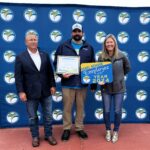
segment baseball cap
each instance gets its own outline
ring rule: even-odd
[[[74,23],[76,24],[73,24],[72,29],[72,31],[76,29],[78,29],[82,31],[82,25],[78,23]]]

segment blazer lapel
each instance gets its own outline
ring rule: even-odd
[[[26,51],[26,57],[27,61],[31,66],[32,64],[32,67],[38,71],[38,70],[30,55],[28,51]]]
[[[40,56],[41,60],[41,64],[40,71],[42,70],[43,66],[44,57],[43,53],[39,51]]]

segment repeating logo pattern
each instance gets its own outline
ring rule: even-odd
[[[141,23],[145,25],[149,23],[150,21],[150,13],[148,12],[144,12],[140,15],[139,19]]]
[[[98,9],[94,7],[89,9],[90,8],[84,6],[80,7],[73,6],[68,9],[62,6],[56,7],[50,6],[48,7],[29,5],[22,7],[16,5],[8,6],[4,4],[0,6],[0,24],[1,22],[0,31],[1,35],[0,44],[0,56],[1,60],[0,67],[2,68],[0,74],[1,79],[0,82],[3,88],[0,94],[0,98],[2,101],[0,116],[2,124],[1,126],[17,126],[21,125],[25,118],[20,111],[24,111],[23,107],[19,102],[20,100],[15,90],[14,65],[16,56],[24,50],[24,36],[30,32],[38,36],[39,40],[39,45],[41,49],[47,51],[52,63],[54,62],[56,49],[62,42],[70,38],[71,34],[71,28],[72,24],[77,22],[83,25],[84,37],[93,47],[95,51],[95,59],[97,62],[105,39],[107,34],[111,33],[115,35],[120,49],[123,50],[124,54],[130,59],[132,68],[131,74],[125,76],[124,78],[127,86],[127,90],[124,94],[124,98],[122,112],[122,118],[123,122],[146,122],[150,121],[148,115],[150,106],[148,102],[149,96],[149,76],[150,72],[149,68],[150,64],[149,54],[150,48],[150,34],[149,30],[150,20],[150,13],[148,9],[144,8],[131,11],[127,8],[114,8],[115,12],[110,8],[104,8],[102,7]],[[87,98],[91,99],[86,101],[88,106],[91,105],[92,109],[88,111],[85,106],[84,118],[85,116],[85,122],[90,122],[94,118],[95,122],[99,121],[103,122],[103,111],[102,96],[99,85],[93,95],[89,90]],[[54,71],[54,75],[57,86],[57,90],[56,94],[52,96],[53,105],[52,118],[55,123],[62,122],[63,116],[63,98],[61,90],[61,78]],[[40,121],[42,116],[41,112],[38,109],[37,114]],[[73,115],[74,117],[77,111],[73,110]],[[8,110],[2,108],[4,104],[6,109],[8,105]],[[88,76],[86,80],[88,83]],[[136,107],[131,107],[132,105]]]
[[[146,109],[142,108],[138,108],[136,111],[136,116],[138,119],[142,119],[141,120],[146,118],[147,114],[147,113]]]
[[[74,11],[73,14],[73,18],[75,21],[80,23],[84,21],[85,17],[85,15],[83,11],[78,9]]]
[[[56,23],[60,21],[62,17],[62,15],[60,11],[56,9],[54,9],[49,12],[49,17],[52,22]]]
[[[8,93],[5,98],[7,103],[11,105],[16,104],[18,100],[18,96],[14,93]]]
[[[145,101],[147,99],[147,95],[148,95],[146,91],[144,90],[138,90],[136,94],[136,97],[138,101]]]
[[[61,41],[62,39],[62,33],[58,30],[54,30],[50,33],[50,37],[53,42],[57,42],[56,43]]]
[[[14,51],[10,50],[6,50],[8,51],[5,51],[4,56],[4,60],[9,63],[13,63],[15,60],[16,55]]]
[[[105,39],[106,35],[107,34],[103,31],[98,31],[95,36],[96,41],[99,43],[103,43]]]
[[[97,22],[97,23],[102,24],[106,22],[107,18],[107,14],[103,11],[98,11],[95,16],[95,18]]]
[[[130,21],[130,17],[129,13],[125,12],[121,12],[119,15],[118,19],[120,23],[120,24],[124,25],[128,23]]]
[[[140,53],[139,51],[138,58],[139,62],[144,63],[148,61],[149,57],[149,53],[146,51],[141,51]]]
[[[144,31],[140,33],[139,36],[139,41],[144,44],[148,42],[149,42],[150,36],[148,32]]]
[[[13,42],[15,38],[16,37],[15,32],[10,29],[5,29],[2,33],[2,37],[4,41],[9,42]]]
[[[12,20],[14,16],[14,15],[11,9],[7,8],[2,8],[0,11],[0,16],[3,20],[8,22]]]
[[[143,71],[139,71],[137,74],[137,80],[140,82],[144,82],[148,79],[148,75],[147,72],[142,70]]]
[[[121,31],[118,35],[118,41],[122,44],[124,44],[128,42],[129,38],[129,36],[127,32],[122,31],[122,33]]]
[[[28,8],[30,9],[25,10],[24,14],[24,18],[25,16],[26,21],[30,22],[34,22],[37,18],[37,14],[35,10]]]
[[[57,121],[61,121],[62,119],[63,114],[62,110],[58,109],[55,109],[52,114],[54,120]]]
[[[11,84],[15,83],[14,73],[13,72],[9,72],[5,74],[4,79],[7,84]]]
[[[52,95],[53,101],[58,102],[62,101],[62,93],[58,91],[56,91],[56,92],[53,96]]]
[[[16,112],[10,112],[8,113],[6,118],[7,118],[8,123],[12,124],[16,123],[19,119],[19,114]]]

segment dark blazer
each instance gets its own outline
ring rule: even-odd
[[[42,51],[39,51],[41,59],[41,67],[39,72],[35,65],[27,50],[26,50],[16,57],[15,66],[15,79],[17,92],[25,92],[27,96],[27,99],[37,99],[42,97],[46,97],[50,96],[50,88],[56,86],[55,83],[53,71],[48,54]]]

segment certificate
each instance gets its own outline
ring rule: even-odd
[[[80,62],[80,57],[78,56],[62,56],[58,55],[57,60],[57,65],[56,72],[59,74],[73,74],[77,75],[79,74]]]

